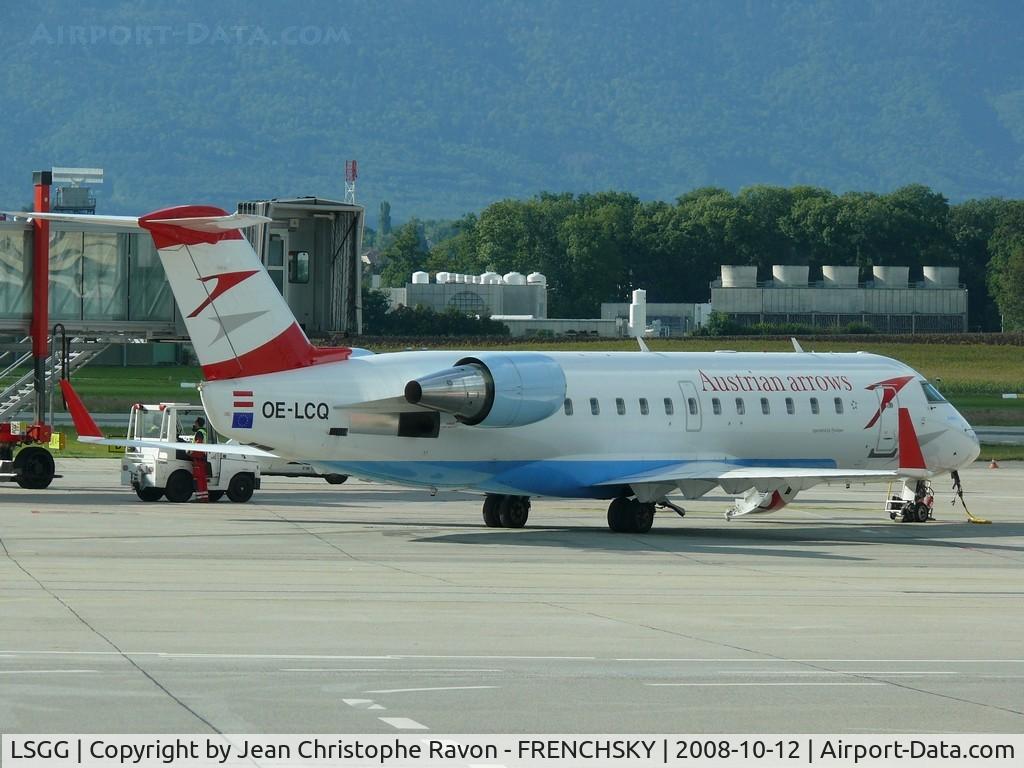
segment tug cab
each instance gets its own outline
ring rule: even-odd
[[[185,502],[191,499],[195,491],[191,458],[188,451],[156,447],[134,447],[128,446],[122,461],[121,484],[133,488],[141,501],[152,502],[165,498],[172,502]],[[201,405],[178,403],[161,403],[156,405],[134,404],[130,412],[127,436],[129,440],[149,440],[165,442],[193,442],[191,425],[197,417],[206,417]],[[207,454],[207,470],[210,502],[218,501],[226,494],[229,500],[238,503],[247,502],[260,486],[260,462],[253,457]],[[223,441],[210,424],[206,426],[206,442],[215,444]]]

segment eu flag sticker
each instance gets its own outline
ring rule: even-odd
[[[253,427],[254,419],[254,414],[250,412],[235,412],[233,415],[232,428],[239,429],[250,429]]]

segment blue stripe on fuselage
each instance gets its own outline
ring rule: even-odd
[[[736,467],[821,468],[835,469],[836,461],[821,459],[724,459],[708,462],[680,459],[676,460],[563,460],[515,461],[415,461],[314,462],[323,470],[388,482],[433,487],[461,487],[496,493],[574,498],[613,498],[621,493],[621,486],[600,486],[596,484],[612,479],[656,470],[686,462],[696,469],[703,463],[713,463],[717,468],[724,464]]]

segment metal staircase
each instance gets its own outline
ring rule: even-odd
[[[8,420],[21,411],[34,397],[33,371],[31,367],[12,382],[6,384],[0,394],[0,421]],[[99,355],[110,346],[109,342],[88,342],[80,338],[74,338],[70,340],[66,371],[69,373],[82,367]],[[45,383],[48,390],[56,383],[55,378],[61,376],[61,349],[54,349],[47,359],[45,369]],[[23,367],[27,365],[31,366],[32,354],[30,349],[18,357],[0,372],[0,383]]]

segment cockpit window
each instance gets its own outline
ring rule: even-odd
[[[929,403],[943,403],[947,402],[946,400],[932,384],[926,381],[922,381],[921,384],[926,398]]]

